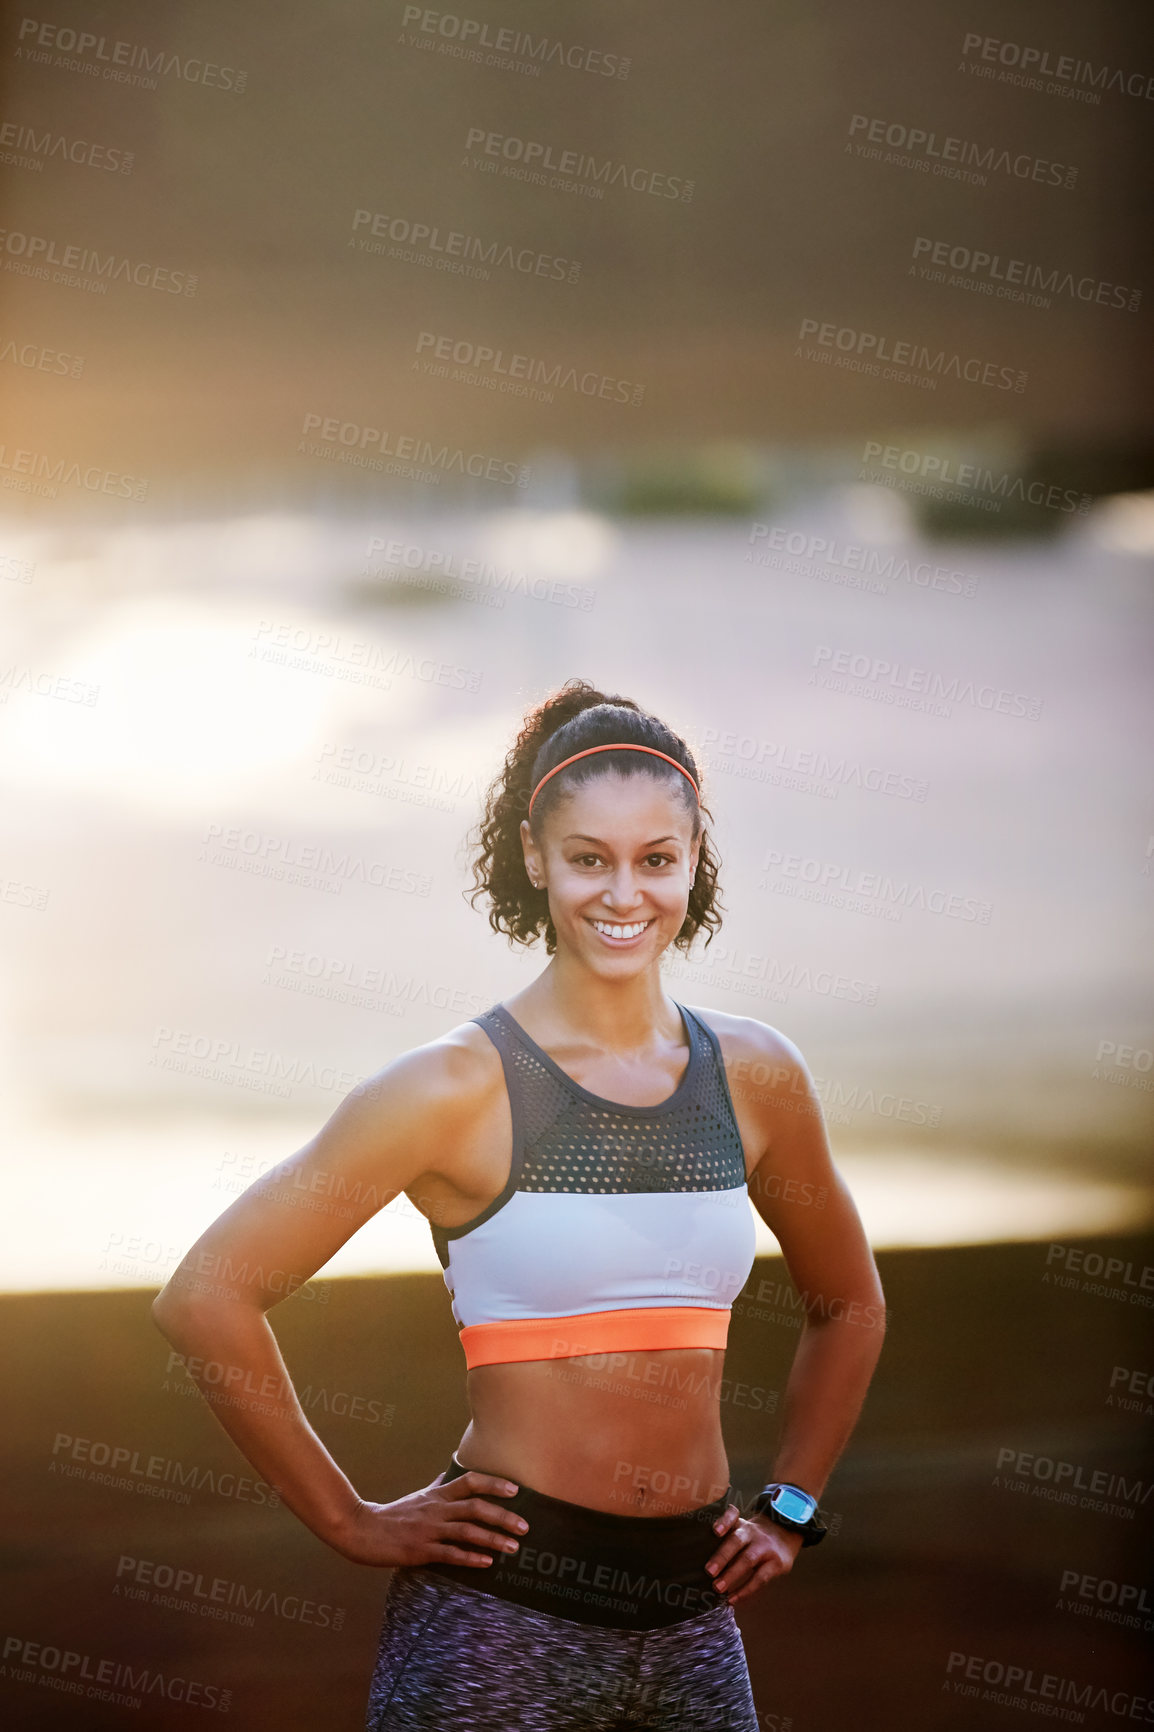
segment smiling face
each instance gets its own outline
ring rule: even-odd
[[[561,799],[545,818],[540,842],[535,842],[528,822],[521,822],[521,834],[528,874],[546,887],[558,946],[600,974],[613,977],[639,972],[671,944],[684,924],[701,843],[692,839],[693,821],[684,799],[665,781],[644,773],[624,777],[613,772],[598,776]]]

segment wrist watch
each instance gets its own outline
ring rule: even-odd
[[[817,1500],[801,1488],[783,1481],[767,1484],[752,1504],[753,1514],[763,1514],[785,1529],[802,1534],[802,1548],[818,1544],[829,1530],[820,1520]]]

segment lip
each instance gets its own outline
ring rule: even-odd
[[[655,917],[650,917],[647,921],[643,931],[628,939],[616,938],[598,930],[591,917],[585,917],[595,935],[610,948],[621,950],[637,947],[647,937],[648,933],[655,921]],[[621,924],[635,924],[635,922],[621,922]]]

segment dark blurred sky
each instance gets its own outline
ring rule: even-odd
[[[254,493],[301,470],[295,442],[309,412],[521,458],[548,446],[585,453],[661,440],[833,441],[892,430],[1011,428],[1037,438],[1138,439],[1149,432],[1149,387],[1141,366],[1154,282],[1149,247],[1152,99],[1106,88],[1097,105],[975,76],[977,36],[1116,70],[1154,98],[1154,53],[1147,7],[951,0],[945,5],[786,0],[715,8],[653,0],[549,8],[510,0],[460,0],[460,11],[428,10],[422,32],[396,0],[300,4],[87,5],[47,0],[41,13],[8,6],[0,33],[5,149],[5,230],[197,276],[192,296],[113,281],[105,295],[4,271],[3,339],[84,359],[80,378],[6,360],[3,440],[151,477],[150,501],[176,500],[189,481]],[[837,370],[797,356],[803,319],[920,343],[1029,374],[1023,394],[944,378],[935,391]],[[487,282],[363,253],[349,244],[358,207],[581,263],[575,284],[496,268]],[[561,390],[543,403],[415,371],[421,331],[645,386],[639,406]],[[1137,313],[1060,294],[1044,309],[909,274],[918,236],[1142,292]],[[609,186],[599,200],[469,167],[471,128],[693,182],[691,201]],[[978,186],[850,153],[854,114],[1076,170],[1073,187],[992,170]],[[168,73],[153,91],[74,68],[50,34],[71,29],[246,72],[243,93]],[[473,65],[436,50],[461,34],[449,19],[630,60],[626,78],[546,62],[538,76]],[[20,128],[135,155],[130,174],[48,156],[34,169]]]

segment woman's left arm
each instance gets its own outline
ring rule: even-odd
[[[785,1389],[780,1439],[767,1480],[794,1483],[818,1499],[857,1422],[885,1337],[885,1301],[874,1258],[850,1192],[833,1162],[816,1087],[801,1054],[782,1034],[752,1019],[732,1019],[743,1028],[739,1041],[727,1041],[727,1074],[745,1141],[761,1152],[747,1182],[751,1201],[778,1241],[806,1316]],[[743,1518],[732,1505],[715,1526],[726,1538],[709,1565],[717,1587],[733,1604],[791,1568],[802,1539],[764,1517]]]

